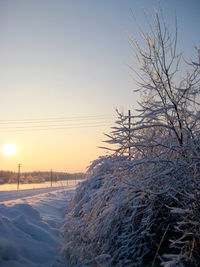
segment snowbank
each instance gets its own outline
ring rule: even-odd
[[[0,205],[0,266],[5,267],[14,267],[30,266],[28,267],[62,266],[61,262],[56,265],[59,260],[59,255],[63,242],[63,235],[60,229],[64,221],[66,202],[73,196],[73,190],[60,188],[48,193],[34,196],[35,191],[34,189],[32,198],[30,190],[28,195],[29,197],[19,201],[17,200],[10,201]],[[22,195],[24,197],[23,192]]]

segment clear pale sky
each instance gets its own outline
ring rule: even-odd
[[[0,152],[0,169],[17,171],[17,163],[22,163],[22,171],[41,170],[50,170],[72,172],[85,170],[89,163],[105,152],[98,148],[105,138],[103,133],[108,132],[115,119],[115,107],[125,112],[129,109],[133,110],[136,106],[137,96],[132,92],[136,87],[128,66],[133,64],[126,31],[132,32],[136,37],[138,31],[130,11],[132,9],[145,30],[146,24],[143,11],[152,12],[154,8],[158,8],[159,1],[147,0],[58,0],[0,0],[0,125],[0,146],[6,143],[14,143],[17,147],[17,153],[11,157],[6,157]],[[200,19],[199,15],[200,5],[200,0],[167,0],[160,3],[168,25],[173,30],[175,13],[178,17],[179,39],[179,48],[185,51],[186,58],[194,54],[194,45],[200,45]],[[44,124],[43,119],[67,117],[65,123],[66,129],[54,129],[48,128],[42,131],[39,126]],[[56,124],[50,120],[44,123],[49,125]],[[32,125],[31,129],[25,127]],[[39,122],[34,120],[43,120]]]

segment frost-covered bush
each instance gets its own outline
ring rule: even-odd
[[[90,178],[79,186],[72,204],[72,211],[67,215],[65,229],[67,243],[66,248],[67,253],[71,266],[82,266],[83,262],[87,266],[151,266],[152,263],[158,263],[163,262],[164,266],[180,266],[186,262],[188,263],[182,266],[188,266],[189,262],[198,262],[200,258],[199,252],[200,236],[199,221],[200,223],[199,199],[196,198],[197,190],[196,183],[184,184],[179,183],[178,180],[189,173],[180,172],[180,176],[173,177],[166,173],[165,181],[169,180],[158,190],[157,185],[152,192],[152,185],[142,184],[138,181],[132,173],[122,170],[117,158],[103,158],[94,168],[94,172],[90,171]],[[98,262],[99,257],[104,259],[103,265]],[[180,265],[172,265],[176,263]]]
[[[144,97],[140,102],[140,109],[131,117],[132,123],[127,126],[127,117],[118,112],[118,119],[115,126],[107,137],[107,144],[112,146],[113,155],[107,157],[103,157],[93,162],[88,172],[89,178],[77,188],[77,192],[71,206],[71,212],[67,215],[65,229],[67,243],[66,252],[71,266],[163,266],[167,267],[182,266],[198,267],[200,262],[200,105],[199,101],[200,93],[200,64],[193,62],[189,64],[187,72],[181,80],[179,72],[181,55],[176,53],[177,39],[177,31],[173,37],[169,32],[156,13],[154,23],[150,28],[149,33],[141,32],[146,46],[143,50],[132,37],[131,42],[139,64],[140,75],[139,90]]]

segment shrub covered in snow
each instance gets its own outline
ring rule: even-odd
[[[200,247],[200,230],[199,225],[200,219],[199,200],[196,195],[197,191],[196,185],[192,182],[184,185],[174,181],[182,178],[183,172],[179,176],[171,177],[171,173],[162,175],[168,176],[168,183],[164,183],[163,187],[158,190],[152,191],[152,185],[140,184],[134,174],[128,174],[127,170],[122,170],[117,158],[110,158],[106,159],[100,159],[90,174],[90,178],[79,186],[72,204],[72,211],[68,214],[65,229],[67,242],[66,247],[67,254],[72,266],[78,266],[85,263],[85,266],[102,266],[97,260],[101,255],[105,261],[103,266],[150,266],[154,263],[163,262],[164,266],[180,266],[186,262],[197,263],[200,259],[199,255]],[[172,265],[176,263],[181,265]],[[106,172],[103,171],[105,166]],[[97,264],[92,265],[91,262]]]
[[[200,114],[198,101],[200,93],[200,65],[194,62],[190,64],[184,78],[180,81],[179,71],[181,55],[176,53],[177,33],[173,38],[156,13],[154,22],[148,34],[142,32],[146,47],[143,51],[132,37],[131,43],[138,59],[141,72],[140,76],[139,89],[144,97],[140,103],[140,108],[137,113],[132,124],[127,125],[127,117],[122,114],[118,113],[119,117],[108,138],[107,143],[112,146],[113,155],[107,157],[103,157],[93,162],[88,172],[89,179],[79,186],[71,207],[71,211],[66,218],[65,230],[67,243],[66,250],[71,266],[163,266],[167,267],[178,266],[199,266],[200,260],[200,133]]]

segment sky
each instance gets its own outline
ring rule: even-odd
[[[4,153],[0,153],[0,169],[16,171],[18,163],[22,164],[22,171],[43,170],[52,169],[56,171],[74,172],[85,171],[90,162],[106,152],[97,147],[104,145],[102,141],[106,139],[103,133],[108,133],[116,118],[115,108],[127,113],[129,108],[133,114],[139,97],[132,91],[137,88],[130,69],[133,64],[131,49],[128,41],[127,32],[131,33],[139,39],[137,26],[131,15],[131,9],[144,29],[148,29],[144,14],[144,10],[151,13],[161,7],[169,27],[173,30],[175,14],[177,15],[178,23],[178,31],[179,49],[185,52],[186,60],[194,55],[194,45],[200,45],[200,20],[199,16],[200,0],[169,0],[165,1],[141,0],[57,0],[0,0],[0,100],[0,148],[5,144],[14,144],[17,149],[15,154],[11,157],[6,157]]]

